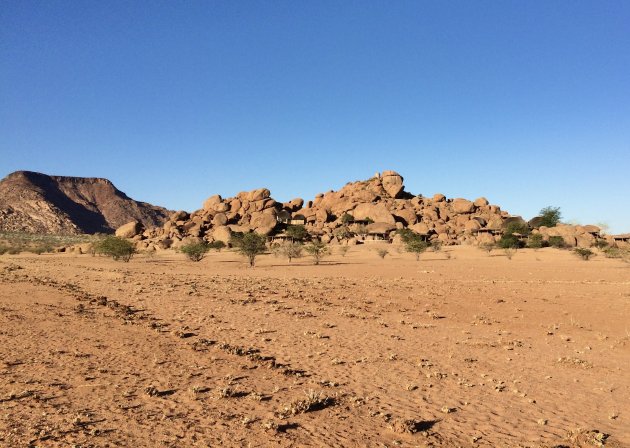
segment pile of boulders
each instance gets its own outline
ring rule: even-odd
[[[348,183],[339,190],[316,195],[314,199],[306,202],[299,198],[284,203],[274,200],[266,188],[240,193],[231,199],[215,195],[205,201],[202,208],[192,213],[181,211],[173,213],[161,228],[145,229],[136,222],[129,223],[118,229],[117,235],[136,240],[139,249],[176,248],[188,243],[219,240],[229,244],[233,232],[253,232],[269,236],[281,233],[288,223],[302,223],[312,236],[331,244],[355,244],[370,234],[384,235],[395,242],[401,241],[396,230],[408,228],[424,236],[428,241],[437,240],[444,244],[478,244],[497,241],[507,223],[515,221],[524,222],[521,217],[514,217],[482,197],[472,201],[460,198],[448,199],[441,193],[428,197],[404,192],[403,176],[393,171],[384,171],[367,180]],[[591,245],[597,235],[595,226],[560,226],[538,229],[545,239],[555,235],[563,236],[568,246]]]
[[[192,213],[181,211],[173,213],[161,228],[145,229],[137,221],[126,224],[117,230],[117,235],[137,241],[138,249],[175,248],[193,242],[220,240],[228,244],[234,232],[255,232],[265,235],[274,235],[286,227],[286,221],[280,222],[279,217],[288,215],[294,223],[303,222],[309,233],[327,243],[356,243],[361,237],[348,237],[359,225],[352,222],[367,224],[363,232],[394,235],[397,229],[409,228],[431,239],[436,239],[446,244],[470,243],[497,238],[496,231],[500,230],[504,219],[510,216],[495,205],[490,205],[484,197],[471,202],[465,199],[448,199],[440,193],[430,198],[405,192],[401,175],[393,171],[384,171],[368,180],[348,183],[340,190],[319,194],[311,201],[306,202],[299,198],[283,203],[271,198],[269,189],[263,188],[241,193],[232,198],[223,198],[216,194],[205,201],[202,208]],[[494,229],[494,233],[482,232],[478,229]],[[349,221],[344,215],[351,215],[353,221]],[[338,232],[343,228],[347,228],[349,232]]]

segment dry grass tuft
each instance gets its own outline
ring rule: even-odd
[[[312,412],[324,409],[331,406],[335,405],[337,401],[336,396],[331,396],[327,395],[323,392],[317,392],[313,390],[309,390],[308,392],[305,392],[305,398],[301,399],[295,400],[284,407],[278,414],[283,418],[309,412]]]

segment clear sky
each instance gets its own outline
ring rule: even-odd
[[[608,222],[611,232],[630,232],[630,2],[624,1],[418,1],[69,1],[4,0],[0,4],[0,177],[19,169],[62,175],[106,177],[133,198],[176,209],[196,210],[213,193],[231,196],[241,191],[266,186],[277,200],[312,196],[390,168],[403,174],[407,191],[428,196],[440,191],[450,197],[483,197],[511,212],[530,218],[546,205],[560,206],[565,219],[586,223]]]

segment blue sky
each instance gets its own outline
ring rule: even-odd
[[[212,2],[44,1],[10,0],[0,6],[0,178],[18,168],[62,175],[106,177],[133,198],[176,209],[196,210],[213,193],[228,196],[265,185],[278,200],[312,196],[390,168],[403,174],[407,191],[417,194],[473,198],[483,196],[510,212],[530,218],[546,205],[560,206],[566,219],[586,223],[608,222],[611,232],[630,231],[630,3],[626,1],[268,1]]]

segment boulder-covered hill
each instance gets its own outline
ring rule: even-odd
[[[513,216],[482,197],[472,200],[459,198],[449,199],[440,193],[427,198],[404,191],[403,176],[393,171],[384,171],[367,180],[347,183],[341,190],[318,194],[311,202],[298,198],[284,203],[274,200],[266,188],[240,193],[230,199],[215,195],[205,201],[202,208],[192,213],[182,211],[172,214],[162,228],[133,232],[125,235],[134,239],[140,249],[175,248],[190,242],[220,240],[227,243],[235,232],[255,232],[269,236],[282,235],[288,224],[303,224],[311,235],[328,244],[355,244],[372,239],[396,239],[396,230],[408,228],[430,240],[437,240],[445,244],[478,244],[497,241],[503,228],[511,221],[526,222],[522,218]],[[550,229],[539,228],[545,238],[554,235],[561,235],[569,245],[590,245],[595,238],[590,229],[567,226]]]
[[[147,227],[161,226],[172,212],[164,208],[133,200],[119,190],[107,179],[59,176],[54,176],[28,171],[17,171],[0,180],[0,231],[14,231],[51,234],[112,233],[115,229],[132,220],[137,220]]]

